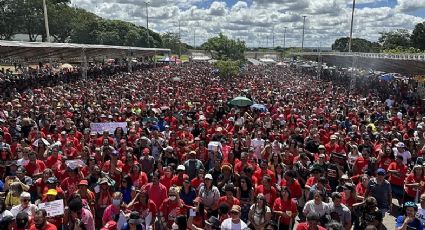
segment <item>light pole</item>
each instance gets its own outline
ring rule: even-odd
[[[352,50],[352,41],[353,25],[354,20],[355,4],[355,0],[353,0],[352,14],[351,19],[350,35],[349,42],[349,51],[351,54]]]
[[[150,38],[149,31],[149,18],[148,9],[149,1],[145,1],[146,9],[146,24],[147,36],[147,40],[148,48],[150,48],[150,40],[149,36]]]
[[[46,32],[46,36],[47,40],[46,41],[50,43],[50,33],[49,29],[48,16],[47,9],[46,0],[43,0],[43,4],[44,16],[45,28]]]
[[[179,31],[179,35],[178,33],[179,41],[179,59],[181,59],[181,27],[180,20],[178,21]]]
[[[283,48],[283,58],[285,58],[285,54],[286,42],[286,33],[287,27],[284,27],[284,33]]]
[[[272,28],[272,49],[274,49],[275,45],[275,38],[274,29],[274,25]]]
[[[304,45],[304,41],[305,27],[305,20],[307,16],[303,16],[303,21],[302,36],[302,45],[301,49],[303,49],[300,51],[303,51]]]

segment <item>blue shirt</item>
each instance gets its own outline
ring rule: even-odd
[[[407,229],[410,230],[423,230],[423,227],[419,219],[415,218],[410,224],[409,222]],[[405,218],[405,216],[398,216],[396,220],[396,228],[398,228],[402,226],[404,222]]]
[[[179,196],[180,194],[180,197],[184,202],[186,205],[193,206],[193,202],[194,200],[197,196],[196,192],[194,188],[191,188],[189,192],[190,193],[185,193],[183,188],[182,191],[181,189]]]

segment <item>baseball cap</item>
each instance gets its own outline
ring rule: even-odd
[[[213,178],[211,174],[206,174],[204,178],[204,179],[208,179],[213,180]]]
[[[186,170],[184,165],[180,165],[177,167],[177,171],[185,171]]]
[[[240,213],[241,211],[241,207],[238,205],[233,205],[231,211],[231,212],[235,212]]]
[[[376,174],[379,175],[385,175],[386,173],[385,169],[381,168],[379,168],[378,170],[377,168]]]
[[[50,195],[55,196],[58,194],[56,189],[49,189],[47,193],[46,194],[46,195]]]

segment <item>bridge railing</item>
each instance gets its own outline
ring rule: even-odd
[[[300,53],[293,53],[293,55],[308,56],[318,56],[319,54],[323,56],[345,56],[347,57],[354,56],[367,58],[382,59],[402,60],[406,60],[425,61],[425,53],[411,53],[398,54],[376,53],[359,53],[355,52],[351,53],[345,52],[320,52],[322,53],[314,52],[302,52]]]

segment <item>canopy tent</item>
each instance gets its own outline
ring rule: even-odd
[[[82,60],[83,55],[85,55],[89,58],[107,58],[130,57],[142,57],[155,55],[157,54],[170,53],[170,49],[156,48],[129,47],[125,46],[92,45],[86,44],[62,43],[53,43],[31,42],[8,41],[0,40],[0,60],[4,62],[8,60],[13,62],[26,61],[31,61],[36,62],[42,60],[48,59],[71,60],[75,61]]]

